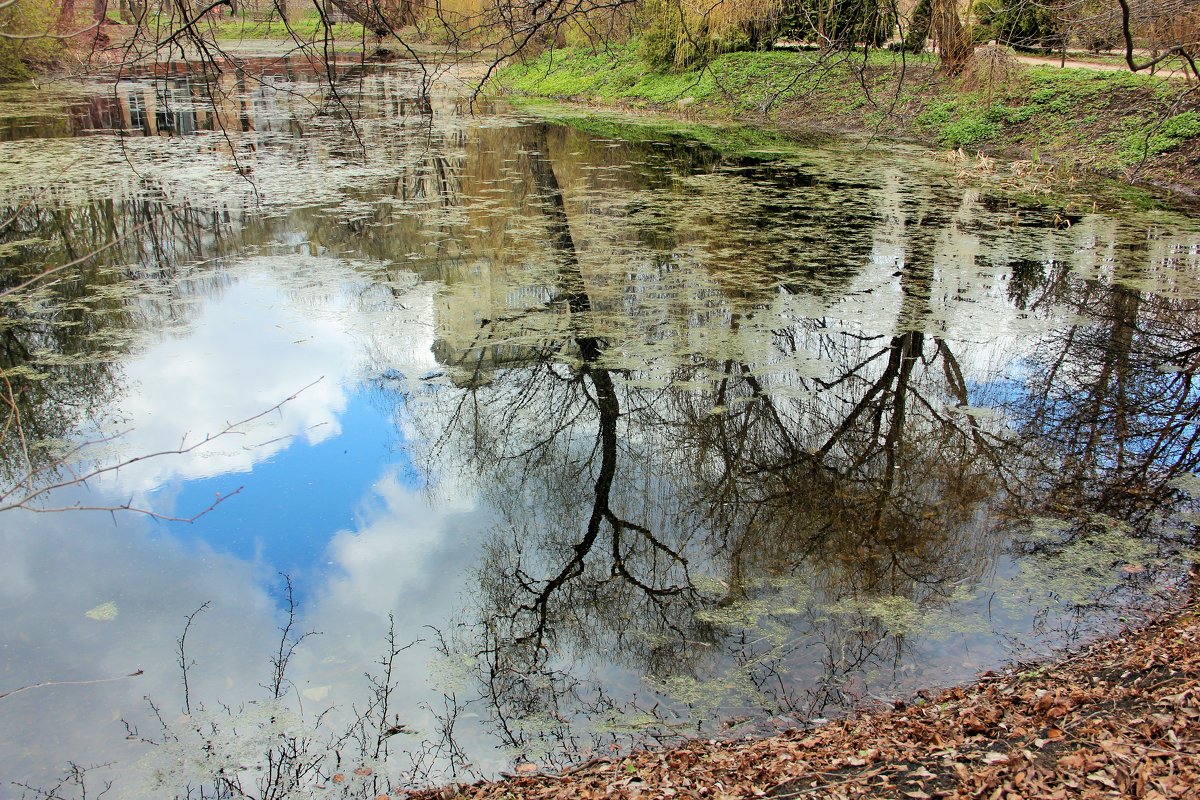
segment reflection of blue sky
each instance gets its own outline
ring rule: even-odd
[[[965,375],[965,383],[969,405],[979,405],[996,408],[1019,406],[1027,397],[1026,381],[1028,377],[1027,363],[1021,362],[1012,365],[1007,373],[989,375],[989,380],[981,381]]]
[[[398,397],[380,397],[365,379],[382,363],[403,382],[430,369],[432,288],[420,287],[386,310],[360,304],[361,277],[344,261],[293,256],[246,259],[227,269],[232,280],[198,302],[184,325],[162,332],[146,331],[133,356],[121,365],[128,390],[109,411],[119,436],[100,456],[107,462],[179,447],[218,433],[234,420],[257,419],[191,452],[141,460],[53,498],[54,505],[116,506],[129,501],[164,514],[190,516],[241,485],[244,490],[192,524],[161,523],[133,514],[78,513],[38,515],[9,512],[0,528],[0,614],[0,691],[48,680],[91,680],[145,670],[137,680],[30,690],[0,705],[0,774],[48,784],[67,761],[135,763],[142,749],[126,740],[120,719],[131,719],[147,733],[156,729],[143,698],[152,696],[172,722],[181,710],[177,644],[186,615],[211,602],[189,633],[193,696],[212,706],[260,697],[281,621],[276,570],[292,573],[300,599],[301,629],[324,632],[306,641],[292,674],[301,691],[315,687],[334,702],[361,700],[364,668],[379,657],[389,612],[397,615],[399,637],[412,641],[426,624],[443,624],[449,618],[490,521],[464,486],[448,501],[430,503],[405,452]],[[396,706],[413,720],[429,693],[424,681],[428,651],[414,648],[397,667],[405,685]],[[87,616],[110,603],[112,617]]]
[[[369,394],[360,392],[349,397],[344,411],[338,415],[340,435],[314,443],[296,437],[287,447],[252,467],[251,472],[173,482],[154,494],[156,508],[163,494],[173,493],[173,513],[187,515],[207,507],[220,494],[242,485],[242,491],[193,523],[172,523],[167,527],[171,535],[185,541],[202,540],[218,552],[227,553],[270,573],[287,572],[302,586],[318,577],[327,564],[326,547],[336,532],[355,528],[355,514],[388,466],[405,486],[416,486],[416,474],[407,456],[398,447],[397,432],[387,412],[372,404]]]

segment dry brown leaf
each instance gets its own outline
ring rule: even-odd
[[[804,787],[799,794],[827,798],[954,796],[1003,800],[1109,796],[1114,793],[1154,800],[1181,797],[1196,798],[1200,776],[1200,618],[1194,613],[1165,618],[1164,622],[1086,650],[1034,675],[1014,669],[982,679],[977,685],[925,696],[926,703],[826,724],[816,733],[795,731],[764,741],[695,741],[661,753],[633,753],[620,762],[548,780],[527,775],[510,782],[458,788],[444,796],[497,800],[508,794],[519,800],[631,800],[635,798],[742,798],[764,795],[764,786]],[[878,765],[812,781],[814,776],[849,766],[863,767]],[[413,793],[414,800],[436,800],[440,793]],[[639,772],[639,780],[626,780],[625,765]],[[1071,751],[1058,751],[1066,736],[1070,730]],[[1062,721],[1044,728],[1047,714]],[[944,784],[947,777],[957,778],[953,792]],[[912,778],[942,780],[919,786]]]
[[[1088,780],[1102,785],[1114,790],[1117,790],[1119,787],[1110,775],[1102,771],[1097,771],[1088,775]]]

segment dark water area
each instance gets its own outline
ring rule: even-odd
[[[113,83],[0,93],[0,541],[0,798],[52,787],[73,763],[116,796],[167,797],[237,784],[254,796],[369,796],[421,783],[493,775],[524,760],[552,768],[604,753],[688,736],[763,734],[970,679],[980,671],[1046,656],[1171,603],[1194,560],[1200,399],[1200,218],[1099,186],[1064,196],[922,150],[842,141],[806,144],[758,134],[591,118],[562,123],[468,97],[449,79],[426,101],[413,65],[346,65],[333,92],[308,66],[287,61],[204,83],[185,70]],[[305,768],[294,786],[266,768],[281,758]]]

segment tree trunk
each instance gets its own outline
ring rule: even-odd
[[[385,36],[415,22],[414,3],[410,0],[383,0],[379,1],[363,0],[329,0],[332,5],[352,20],[359,23],[378,36]]]
[[[63,33],[77,29],[75,19],[76,13],[75,0],[64,0],[62,8],[59,15],[57,26],[59,32]]]
[[[941,61],[942,70],[951,75],[957,75],[964,68],[973,51],[969,30],[962,25],[958,10],[957,0],[934,0],[932,7],[932,25]]]

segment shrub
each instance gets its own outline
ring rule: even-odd
[[[1191,138],[1200,137],[1200,113],[1189,111],[1170,117],[1156,127],[1140,128],[1126,137],[1118,157],[1126,164],[1134,163],[1173,149]]]
[[[939,142],[949,148],[965,148],[970,147],[995,136],[999,133],[999,125],[983,116],[967,116],[943,126],[939,135]]]
[[[1064,45],[1064,34],[1060,28],[1053,2],[1032,3],[1027,0],[976,0],[972,6],[977,22],[975,40],[981,42],[992,40],[1014,47],[1056,49]]]
[[[782,16],[781,28],[785,35],[809,41],[832,42],[836,49],[852,49],[857,44],[865,43],[877,47],[882,45],[890,36],[896,24],[895,5],[883,0],[793,0],[789,5],[789,11]],[[928,17],[926,17],[925,35],[928,30]],[[923,48],[925,34],[920,39]]]
[[[0,37],[0,81],[22,80],[30,75],[29,66],[50,63],[62,53],[62,41],[50,38],[16,39]],[[31,35],[53,32],[58,20],[59,11],[58,4],[42,0],[23,0],[19,3],[0,9],[0,32],[21,35]]]

